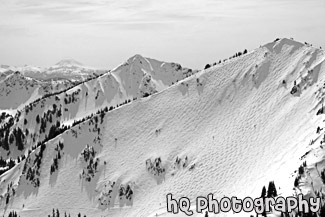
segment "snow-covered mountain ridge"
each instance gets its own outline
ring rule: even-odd
[[[40,67],[27,65],[19,67],[14,66],[0,65],[0,73],[4,73],[8,71],[18,71],[25,76],[39,80],[60,80],[81,81],[102,74],[106,73],[108,70],[85,66],[81,63],[73,59],[63,59],[54,65],[50,67]]]
[[[50,216],[53,209],[59,209],[61,216],[65,211],[75,217],[78,213],[89,216],[142,216],[146,217],[175,215],[166,212],[166,194],[171,193],[177,198],[185,196],[194,201],[196,197],[212,193],[218,198],[225,196],[258,197],[263,186],[273,179],[280,195],[293,195],[292,187],[297,192],[302,191],[307,195],[315,195],[323,184],[316,171],[324,169],[322,144],[324,135],[323,108],[325,69],[325,55],[323,51],[289,39],[282,39],[263,46],[239,57],[186,77],[178,65],[169,65],[176,70],[164,79],[163,72],[166,64],[155,63],[147,58],[135,56],[111,72],[72,88],[65,92],[42,99],[16,117],[15,125],[31,131],[27,137],[28,145],[44,140],[28,154],[26,144],[26,158],[1,176],[1,207],[5,216],[13,209],[21,216]],[[106,107],[107,108],[65,130],[63,125]],[[45,137],[57,120],[62,131],[48,141]],[[301,172],[293,172],[307,160]],[[21,152],[12,149],[10,154],[19,156]],[[161,73],[157,73],[156,66],[160,66]],[[118,106],[126,100],[126,106]],[[298,176],[298,185],[293,186]],[[187,216],[181,212],[176,216]],[[315,184],[309,184],[312,178]],[[208,216],[217,216],[210,212]],[[28,120],[24,127],[24,119]],[[204,216],[194,212],[196,216]],[[233,213],[218,214],[232,215]],[[37,121],[37,114],[41,120]]]
[[[4,135],[11,134],[13,129],[18,129],[29,135],[25,136],[26,146],[18,152],[24,152],[47,137],[51,128],[51,124],[58,122],[62,125],[70,125],[77,121],[97,112],[97,111],[106,107],[111,110],[137,99],[138,98],[146,97],[167,88],[174,83],[191,75],[197,72],[189,69],[183,68],[178,64],[162,62],[152,59],[148,60],[140,55],[136,55],[110,72],[102,75],[96,78],[92,78],[78,84],[53,93],[50,93],[33,100],[17,113],[11,127],[7,129]],[[6,150],[1,151],[3,155],[8,152],[14,153],[7,144],[2,143],[2,147]],[[13,142],[13,147],[20,146]],[[17,153],[12,156],[15,157],[21,155]],[[26,84],[24,85],[27,89],[30,85]]]
[[[0,74],[0,110],[8,110],[13,112],[17,109],[22,109],[26,105],[35,100],[47,94],[60,91],[68,88],[74,86],[76,82],[74,82],[67,80],[55,80],[57,81],[49,80],[40,80],[24,76],[21,72],[17,71],[12,71],[10,70]]]

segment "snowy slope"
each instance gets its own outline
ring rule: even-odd
[[[24,76],[21,72],[8,70],[0,74],[0,110],[8,110],[22,109],[24,105],[28,104],[37,99],[45,95],[53,92],[57,92],[72,86],[74,84],[69,81],[43,81],[31,78]]]
[[[310,140],[315,139],[317,126],[324,126],[322,118],[316,115],[321,106],[324,95],[322,91],[325,77],[325,52],[288,39],[282,39],[278,41],[270,43],[243,56],[200,72],[158,93],[93,117],[86,121],[76,125],[43,145],[43,153],[39,147],[30,154],[28,158],[0,177],[2,199],[0,203],[3,214],[15,209],[21,216],[46,216],[51,214],[53,208],[76,216],[79,212],[88,216],[112,216],[116,217],[133,216],[137,217],[170,216],[176,215],[166,213],[166,194],[171,193],[177,198],[185,196],[194,201],[196,197],[212,193],[218,198],[223,196],[252,197],[259,197],[262,187],[273,179],[278,187],[279,194],[292,195],[293,179],[292,173],[302,162],[301,157],[312,148],[317,151],[319,157],[311,163],[317,162],[325,156],[318,142],[310,147]],[[68,95],[80,90],[77,94],[82,102],[75,109],[76,115],[95,108],[96,103],[104,104],[93,100],[94,93],[104,94],[102,101],[108,102],[117,101],[141,93],[141,89],[132,89],[141,79],[137,77],[137,73],[150,74],[152,83],[157,87],[170,84],[160,74],[156,75],[150,70],[156,66],[151,62],[140,70],[131,64],[134,59],[145,64],[147,58],[134,57],[111,73],[85,83],[70,90]],[[54,160],[58,162],[58,168],[51,172]],[[61,95],[57,104],[65,106]],[[154,175],[154,169],[161,171],[161,175]],[[121,190],[131,188],[133,193],[130,198],[129,191]],[[122,67],[130,67],[129,74]],[[151,162],[157,162],[156,166],[150,166]],[[4,202],[10,194],[9,203]],[[44,107],[52,104],[46,101]],[[136,77],[128,81],[130,75]],[[88,107],[83,112],[80,107]],[[91,103],[86,102],[92,98]]]
[[[82,65],[82,64],[72,59],[63,59],[53,66],[44,68],[26,65],[21,67],[2,65],[0,67],[0,81],[3,81],[0,87],[2,91],[0,101],[0,110],[9,109],[11,110],[16,109],[22,109],[23,106],[32,102],[39,98],[40,98],[47,94],[61,91],[89,79],[98,77],[98,76],[107,72],[107,70],[94,68]]]
[[[28,130],[28,135],[25,136],[25,146],[22,153],[44,139],[48,136],[51,126],[59,122],[65,125],[70,125],[79,120],[97,112],[97,111],[106,107],[110,110],[114,109],[139,98],[147,96],[167,88],[174,83],[197,72],[190,69],[182,68],[179,64],[163,62],[151,59],[147,59],[139,55],[135,55],[112,71],[96,78],[89,79],[77,85],[55,94],[51,94],[45,97],[39,98],[26,105],[17,115],[13,124],[7,134],[18,128],[25,132]],[[0,152],[2,149],[2,155],[9,153],[15,157],[20,154],[15,152],[11,148],[3,150],[0,145]],[[66,65],[66,62],[62,62],[57,65]],[[12,148],[17,142],[13,141]]]
[[[126,62],[113,70],[112,71],[113,76],[121,83],[126,94],[136,97],[140,97],[149,94],[155,93],[165,89],[175,83],[191,75],[196,73],[198,71],[192,71],[191,69],[183,68],[180,64],[163,62],[148,58],[143,57],[140,55],[135,55],[127,60]]]

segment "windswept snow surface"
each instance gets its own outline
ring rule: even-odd
[[[200,72],[156,94],[135,101],[106,113],[103,122],[92,119],[76,126],[46,143],[46,147],[40,168],[40,187],[34,188],[20,175],[25,160],[0,177],[1,183],[1,194],[5,194],[10,179],[17,192],[7,207],[3,198],[1,202],[2,213],[7,213],[11,210],[16,210],[20,216],[44,216],[51,215],[53,209],[59,209],[61,214],[65,211],[75,216],[79,213],[89,216],[139,217],[176,216],[166,211],[166,194],[172,193],[174,198],[189,197],[194,205],[196,197],[213,193],[216,198],[236,196],[240,198],[249,197],[259,197],[263,186],[273,179],[281,195],[291,195],[293,182],[292,173],[301,164],[300,157],[309,150],[310,139],[315,137],[315,126],[322,125],[322,119],[315,114],[321,105],[315,94],[323,85],[325,76],[324,51],[287,39],[282,39],[264,46],[235,59]],[[88,145],[93,146],[99,161],[98,170],[90,182],[85,181],[81,176],[85,163],[80,153]],[[119,67],[110,74],[119,83],[123,83],[125,88],[119,90],[122,94],[132,92],[133,84],[141,80],[136,74],[127,74]],[[130,185],[134,193],[131,201],[119,200],[117,187],[112,187],[112,194],[108,194],[113,181],[113,186]],[[152,162],[158,158],[162,159],[160,165],[166,172],[159,176],[152,175],[146,167],[146,162],[149,158]],[[150,64],[144,59],[139,61],[146,65],[142,73],[150,73],[157,87],[165,84],[159,75],[154,75],[150,69],[160,64]],[[59,140],[64,143],[58,170],[50,175],[50,167],[57,152]],[[294,94],[290,93],[296,80],[298,87]],[[176,158],[181,159],[181,166],[175,165]],[[230,212],[210,216],[234,215]],[[100,83],[98,87],[105,88],[110,84]],[[38,152],[39,148],[31,154],[31,160]],[[194,216],[204,216],[195,212]],[[239,215],[249,216],[248,212]],[[178,216],[187,216],[181,212]]]

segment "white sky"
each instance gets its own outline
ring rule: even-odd
[[[191,68],[203,68],[206,63],[215,62],[233,55],[237,51],[256,48],[279,37],[292,37],[296,40],[303,42],[307,41],[317,47],[321,46],[325,48],[325,0],[159,0],[22,0],[0,0],[0,64],[21,65],[51,66],[63,58],[73,58],[87,65],[100,67],[113,68],[135,54],[160,60],[175,62]]]

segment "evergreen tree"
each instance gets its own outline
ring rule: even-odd
[[[325,168],[322,172],[321,170],[321,178],[324,185],[325,183]]]
[[[36,121],[38,125],[40,122],[40,118],[38,114],[36,117]]]
[[[276,197],[277,195],[277,193],[275,185],[273,181],[270,181],[269,184],[267,193],[267,197]]]
[[[211,67],[211,65],[210,64],[206,64],[205,68],[203,69],[207,69]]]
[[[53,104],[53,111],[55,112],[57,108],[57,105],[55,104]]]
[[[294,182],[294,186],[297,187],[299,186],[299,177],[296,177]]]
[[[10,195],[8,194],[6,198],[6,204],[8,204],[10,199]]]
[[[262,189],[261,197],[264,197],[262,198],[266,197],[266,189],[264,185]]]
[[[298,170],[299,175],[302,175],[304,172],[304,167],[301,165]]]
[[[58,109],[57,113],[57,117],[61,117],[62,113],[61,107],[60,109]]]

